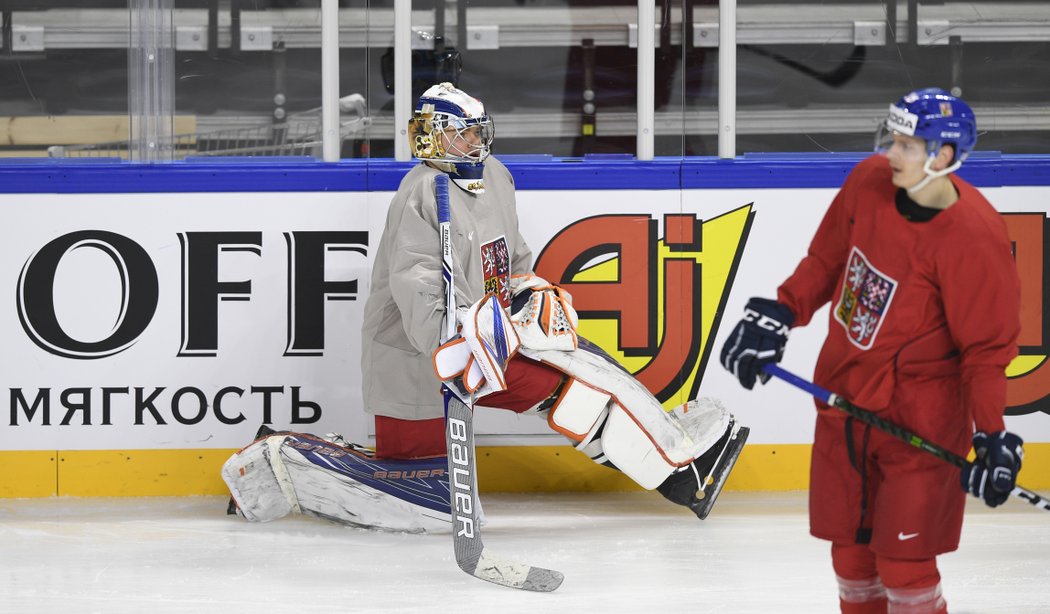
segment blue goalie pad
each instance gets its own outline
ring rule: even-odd
[[[223,466],[222,475],[230,489],[238,511],[248,520],[263,522],[277,519],[295,511],[354,526],[393,531],[418,532],[446,532],[451,530],[450,495],[446,457],[405,460],[376,459],[370,449],[346,442],[339,436],[319,437],[308,434],[289,432],[269,432],[230,458]]]
[[[412,504],[446,514],[450,514],[450,496],[446,457],[405,460],[376,459],[371,450],[357,446],[343,447],[320,438],[304,434],[290,434],[282,444],[299,452],[305,459],[321,469],[333,472]]]

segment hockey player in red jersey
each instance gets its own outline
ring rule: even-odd
[[[480,406],[536,415],[597,463],[620,470],[639,485],[689,509],[701,519],[708,515],[747,438],[748,429],[737,424],[732,415],[713,399],[697,399],[670,411],[612,358],[576,333],[577,318],[569,293],[531,274],[532,254],[519,231],[513,177],[490,152],[495,128],[482,103],[447,82],[430,87],[418,101],[407,131],[414,156],[421,161],[405,175],[389,207],[384,231],[377,247],[362,332],[362,367],[365,410],[375,416],[375,453],[345,442],[287,433],[273,434],[236,454],[222,470],[242,514],[253,520],[270,520],[295,510],[375,528],[411,531],[450,529],[443,404],[440,392],[441,381],[460,387]],[[462,334],[438,346],[446,310],[434,177],[448,174],[452,253],[457,311],[453,316]]]
[[[838,582],[842,613],[946,613],[935,556],[958,548],[966,490],[993,506],[1003,503],[1014,485],[1023,454],[1021,438],[1005,430],[1006,366],[1016,354],[1019,329],[1019,281],[1004,221],[974,187],[954,174],[977,142],[974,112],[961,100],[938,88],[910,92],[891,107],[876,139],[877,154],[857,164],[834,199],[796,271],[778,288],[776,300],[752,298],[722,350],[721,361],[747,389],[768,379],[761,367],[780,360],[791,327],[806,325],[819,308],[830,302],[829,330],[814,372],[815,383],[964,457],[973,444],[978,459],[971,469],[960,470],[818,402],[811,470],[810,497],[811,534],[832,542],[832,563]]]

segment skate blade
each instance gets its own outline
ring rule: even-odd
[[[701,521],[708,516],[729,474],[732,470],[744,446],[749,434],[749,427],[741,426],[728,441],[724,452],[711,475],[714,477],[713,490],[707,491],[708,484],[705,485],[703,496],[697,495],[698,500],[689,506]]]

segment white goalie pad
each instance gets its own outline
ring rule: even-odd
[[[639,382],[599,348],[581,338],[579,348],[574,352],[522,349],[522,354],[556,368],[593,389],[609,396],[608,415],[600,436],[600,444],[606,458],[640,485],[648,489],[654,488],[676,469],[687,465],[715,444],[729,426],[731,415],[717,401],[702,399],[693,401],[670,412]],[[603,425],[598,421],[583,440],[573,438],[582,444],[592,438],[594,432]],[[574,429],[587,420],[583,415],[574,418]]]
[[[670,463],[665,452],[654,445],[649,434],[635,418],[620,405],[615,404],[611,407],[609,418],[601,438],[604,453],[607,459],[645,488],[651,489],[661,484],[674,469],[689,463],[712,447],[725,432],[729,425],[732,416],[715,399],[699,398],[664,415],[682,432],[682,439],[672,453],[686,453],[691,456],[685,463],[677,464]]]
[[[346,524],[374,529],[415,533],[447,532],[451,530],[451,518],[448,506],[448,484],[444,459],[429,461],[389,461],[377,460],[329,440],[294,433],[289,435],[276,435],[257,441],[234,455],[223,465],[222,476],[243,516],[249,521],[266,522],[297,512]]]
[[[672,464],[651,441],[647,433],[618,403],[610,409],[609,417],[600,441],[606,458],[645,489],[654,489],[672,473],[678,465]]]
[[[256,522],[265,522],[274,520],[300,510],[293,487],[280,459],[279,448],[285,437],[273,436],[255,442],[235,454],[223,464],[221,474],[245,519]]]
[[[451,514],[436,511],[414,504],[335,472],[325,471],[306,459],[301,451],[285,445],[281,450],[282,461],[289,474],[302,510],[306,514],[351,525],[375,529],[413,533],[435,533],[450,532],[451,526]]]
[[[604,413],[611,397],[608,393],[588,385],[577,379],[569,379],[547,416],[549,427],[578,443],[584,440],[604,418]]]

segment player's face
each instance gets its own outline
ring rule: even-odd
[[[920,138],[894,133],[892,144],[884,151],[893,173],[892,180],[895,186],[907,188],[913,186],[925,178],[926,174],[923,168],[927,158],[926,141]]]
[[[444,149],[450,154],[455,156],[470,157],[478,158],[480,154],[479,148],[482,144],[482,140],[479,126],[470,126],[459,131],[454,127],[450,126],[445,128],[442,134],[443,144]]]

